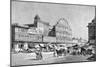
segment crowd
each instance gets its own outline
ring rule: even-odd
[[[34,52],[36,55],[36,59],[39,60],[43,59],[42,52],[53,52],[54,57],[65,56],[68,54],[71,55],[84,55],[82,56],[90,55],[94,55],[95,53],[93,49],[91,48],[90,50],[89,46],[87,47],[81,46],[83,47],[78,46],[77,44],[73,46],[69,47],[66,47],[62,45],[58,46],[56,45],[58,44],[51,44],[42,46],[39,44],[35,46],[30,48],[26,46],[26,49],[25,47],[21,49],[18,50],[17,48],[17,51],[14,52],[19,53],[19,52],[24,53],[30,53]]]

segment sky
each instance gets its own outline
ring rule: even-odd
[[[49,22],[51,26],[57,23],[57,21],[61,18],[65,18],[68,22],[72,30],[72,33],[73,37],[77,37],[80,38],[80,37],[84,39],[88,40],[88,30],[87,26],[89,22],[90,23],[95,16],[95,7],[93,6],[76,5],[66,4],[67,5],[63,4],[55,4],[45,3],[29,2],[28,2],[12,1],[11,12],[11,21],[12,23],[27,24],[34,23],[34,17],[37,13],[40,16],[41,20],[46,21],[44,22]]]

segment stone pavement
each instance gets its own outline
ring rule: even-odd
[[[12,63],[12,66],[21,65],[30,65],[34,64],[32,65],[36,64],[34,65],[39,64],[46,64],[55,63],[68,62],[82,61],[88,61],[86,59],[90,56],[76,56],[68,55],[64,57],[62,56],[58,57],[54,57],[53,54],[53,52],[47,52],[49,53],[45,52],[41,53],[43,54],[43,59],[41,60],[36,60],[36,56],[35,53],[24,53],[12,54],[12,59],[11,57],[12,61],[11,59]]]

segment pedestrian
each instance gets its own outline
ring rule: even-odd
[[[35,52],[36,56],[37,61],[38,60],[40,60],[44,57],[42,57],[42,53],[40,49],[40,47],[37,47]]]

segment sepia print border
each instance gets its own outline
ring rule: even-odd
[[[27,2],[40,3],[44,3],[53,4],[66,5],[71,5],[84,6],[90,6],[95,7],[95,18],[96,16],[96,5],[92,5],[82,4],[77,4],[63,3],[59,3],[49,2],[35,1],[31,1],[17,0],[10,0],[10,63],[10,67],[14,67],[25,66],[30,66],[43,65],[48,65],[59,64],[63,64],[74,63],[78,63],[91,62],[95,62],[97,60],[93,61],[83,61],[69,62],[65,62],[57,63],[53,63],[41,64],[37,64],[23,65],[11,66],[12,63],[11,58],[12,60],[11,56],[12,58],[11,51],[11,47],[12,39],[11,41],[12,36],[11,35],[12,35],[11,31],[12,29],[11,25],[12,21],[11,18],[12,20],[12,14],[11,16],[12,12],[12,8],[11,7],[12,7],[12,3],[11,2],[14,1],[23,2]],[[96,33],[96,32],[95,31],[95,33]],[[96,47],[95,46],[95,48],[96,48]],[[95,51],[96,53],[96,50]]]

